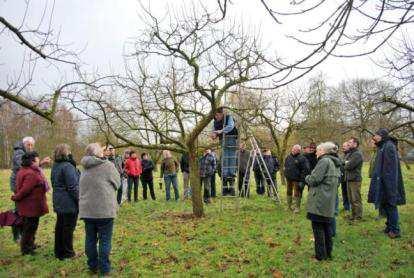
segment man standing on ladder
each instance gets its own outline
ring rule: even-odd
[[[216,110],[214,117],[214,125],[212,134],[211,136],[213,140],[219,138],[221,147],[221,167],[222,189],[222,196],[235,196],[235,190],[234,186],[237,169],[237,154],[236,154],[238,147],[238,133],[233,117],[229,114],[225,114],[223,107],[221,107]]]

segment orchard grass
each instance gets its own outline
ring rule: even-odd
[[[303,203],[300,214],[294,214],[288,211],[285,204],[286,187],[282,185],[279,189],[283,204],[277,205],[266,197],[257,196],[251,187],[251,198],[247,200],[240,200],[240,207],[237,212],[235,199],[224,199],[222,203],[225,210],[221,211],[220,199],[215,199],[212,204],[205,207],[205,217],[197,220],[191,216],[191,201],[165,202],[165,192],[158,187],[158,179],[155,183],[157,200],[142,201],[142,188],[139,186],[139,201],[135,203],[123,203],[115,223],[111,257],[114,277],[127,276],[159,276],[180,277],[195,276],[218,277],[264,277],[268,276],[281,277],[305,276],[320,277],[350,277],[354,276],[369,277],[414,277],[414,165],[411,170],[404,169],[404,178],[408,204],[400,208],[400,219],[402,231],[402,238],[391,240],[382,233],[385,219],[375,220],[378,214],[371,204],[367,204],[368,178],[363,181],[364,219],[358,223],[349,223],[346,219],[340,203],[340,214],[338,218],[338,234],[334,241],[333,261],[315,262],[311,226],[307,219]],[[40,246],[36,256],[21,256],[19,246],[12,241],[10,227],[0,228],[0,277],[17,277],[32,276],[49,277],[60,276],[85,277],[89,276],[84,253],[84,222],[79,220],[74,239],[74,247],[77,254],[76,258],[65,261],[55,260],[53,252],[55,215],[52,211],[51,193],[48,198],[51,213],[41,218],[36,241]],[[0,212],[12,208],[9,186],[9,171],[4,170],[0,172]],[[363,175],[367,177],[366,166]],[[183,190],[180,183],[180,195]]]

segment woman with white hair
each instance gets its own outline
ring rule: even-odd
[[[79,197],[79,217],[84,220],[86,237],[85,242],[85,251],[88,258],[87,263],[90,270],[95,273],[99,270],[104,275],[109,273],[111,269],[109,258],[110,253],[113,227],[113,221],[116,216],[118,208],[117,197],[117,191],[120,186],[120,176],[113,163],[108,160],[104,159],[103,149],[99,143],[94,143],[87,146],[86,150],[86,154],[81,160],[84,170],[81,175],[79,186],[80,190]],[[99,248],[97,251],[97,244],[99,240]]]
[[[318,161],[316,166],[310,175],[306,176],[305,180],[309,187],[307,206],[307,218],[311,220],[315,243],[315,256],[317,260],[325,260],[331,258],[333,246],[331,223],[333,221],[335,210],[335,205],[338,185],[339,183],[341,161],[336,156],[330,155],[337,150],[337,146],[331,142],[326,142],[319,145],[316,152]]]

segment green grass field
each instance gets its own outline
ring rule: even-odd
[[[231,199],[223,199],[225,210],[221,212],[219,199],[215,199],[205,210],[207,215],[201,219],[194,219],[188,215],[191,211],[191,202],[165,202],[165,193],[157,189],[157,201],[140,201],[136,203],[123,205],[116,220],[111,257],[114,277],[139,276],[156,276],[179,277],[195,276],[218,277],[291,277],[295,276],[330,277],[414,277],[414,169],[404,171],[405,186],[407,195],[407,205],[400,207],[402,238],[394,240],[388,239],[381,231],[384,225],[385,220],[375,221],[377,213],[370,204],[364,203],[364,220],[356,224],[350,224],[344,219],[345,213],[341,211],[338,220],[338,235],[334,240],[333,261],[317,262],[312,258],[314,253],[311,228],[304,209],[297,215],[288,212],[284,203],[286,188],[281,185],[282,205],[277,206],[266,197],[257,196],[254,192],[250,200],[240,200],[240,210],[236,210],[235,205]],[[18,245],[12,241],[10,227],[0,229],[0,277],[13,277],[36,276],[44,277],[67,276],[75,277],[88,276],[84,251],[84,231],[83,222],[79,220],[75,235],[75,249],[78,254],[77,258],[66,261],[60,261],[54,258],[53,251],[55,213],[51,213],[41,218],[36,242],[41,245],[36,256],[21,256]],[[0,212],[12,208],[8,183],[9,171],[1,171],[0,176]],[[363,189],[363,199],[366,200],[369,179],[365,179]],[[52,210],[50,193],[48,199]]]

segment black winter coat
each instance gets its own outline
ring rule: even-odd
[[[53,208],[56,213],[78,213],[79,191],[79,171],[68,161],[58,161],[54,163],[51,172],[51,179],[53,190]]]
[[[286,158],[284,167],[284,174],[287,180],[291,181],[304,182],[305,178],[310,172],[309,164],[307,159],[306,159],[304,155],[300,154],[292,155],[294,154],[289,154]]]
[[[305,153],[304,155],[308,161],[309,167],[310,172],[314,169],[317,163],[318,162],[317,157],[315,153]]]
[[[268,169],[270,175],[273,176],[274,176],[279,169],[280,167],[279,162],[275,156],[269,155],[263,155],[263,159]],[[258,163],[256,159],[253,166],[253,170],[258,173],[260,173],[260,168]]]
[[[368,202],[373,203],[378,207],[382,204],[389,204],[394,206],[399,205],[403,205],[406,203],[406,199],[400,163],[397,150],[396,141],[394,138],[385,138],[378,144],[378,148],[374,171],[368,195]]]
[[[155,167],[155,166],[152,160],[146,160],[142,159],[141,162],[142,169],[141,180],[148,181],[152,181],[153,179],[153,171]]]
[[[189,168],[189,155],[186,153],[182,155],[180,161],[180,167],[182,172],[190,173]]]

